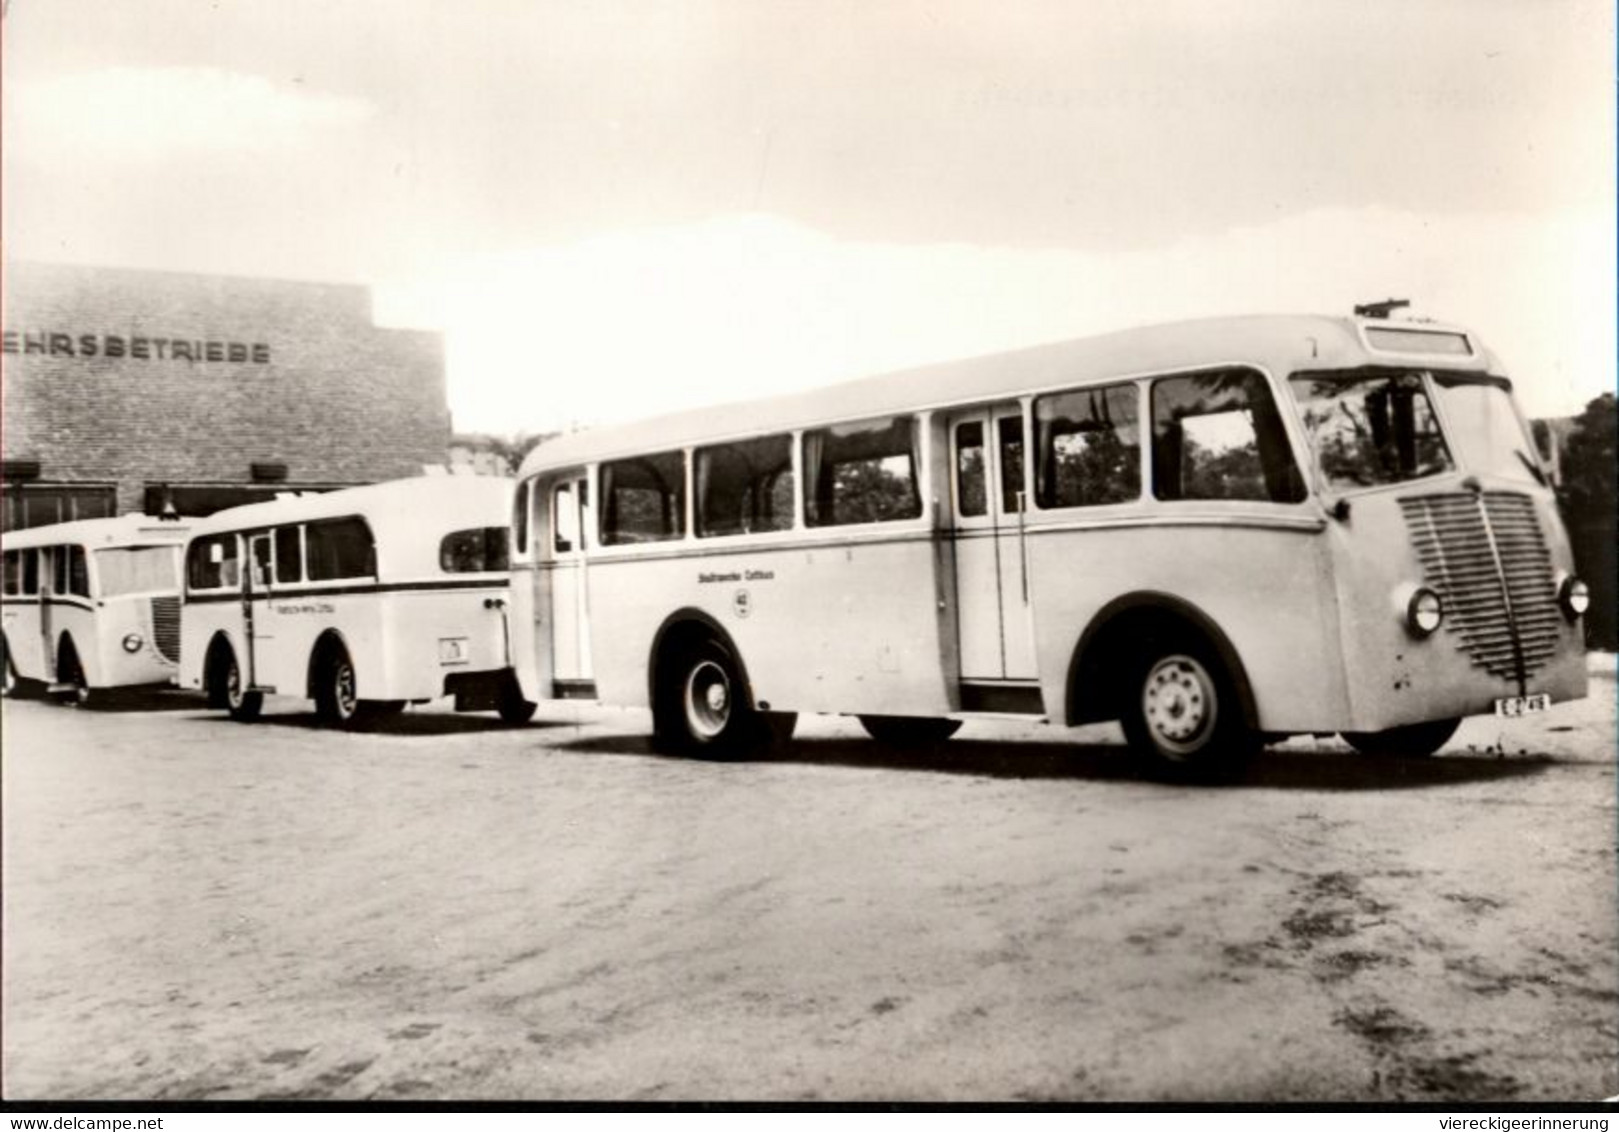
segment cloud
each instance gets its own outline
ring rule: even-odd
[[[959,244],[907,245],[843,241],[773,217],[733,216],[694,225],[626,231],[570,244],[476,259],[454,270],[378,287],[378,316],[389,322],[442,327],[446,331],[447,381],[457,428],[507,432],[600,422],[812,386],[846,377],[1179,318],[1287,311],[1348,312],[1357,300],[1410,297],[1416,314],[1470,326],[1497,350],[1531,414],[1571,413],[1608,385],[1614,348],[1612,256],[1590,250],[1614,247],[1612,216],[1533,218],[1503,214],[1440,218],[1378,209],[1321,211],[1132,253],[1108,254]]]
[[[65,152],[159,159],[210,151],[259,152],[295,144],[314,131],[354,128],[371,118],[375,109],[365,100],[291,89],[259,76],[207,67],[115,67],[41,80],[21,81],[7,85],[6,126],[8,156],[44,161]]]

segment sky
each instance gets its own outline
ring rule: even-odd
[[[808,386],[877,371],[1183,317],[1267,311],[1346,312],[1358,300],[1410,297],[1416,314],[1471,326],[1497,351],[1532,415],[1569,415],[1615,383],[1614,14],[1596,0],[1211,0],[1144,5],[1104,0],[678,0],[139,0],[9,0],[0,33],[0,213],[6,258],[368,284],[379,323],[442,330],[451,413],[460,431],[541,432]]]

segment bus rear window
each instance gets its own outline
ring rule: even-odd
[[[305,538],[308,581],[319,581],[371,577],[376,573],[376,561],[374,541],[368,526],[362,518],[353,517],[307,523]]]
[[[684,454],[676,452],[603,464],[601,468],[601,540],[604,545],[629,544],[678,539],[684,535]]]
[[[190,544],[187,554],[187,583],[189,588],[199,590],[237,587],[240,582],[237,538],[234,533],[197,538]]]
[[[1230,370],[1159,379],[1152,386],[1154,496],[1161,500],[1263,500],[1277,502],[1300,502],[1305,496],[1304,484],[1290,451],[1281,419],[1264,378],[1252,370]]]
[[[914,417],[904,416],[810,430],[804,434],[804,473],[807,487],[806,520],[810,526],[857,524],[919,517],[922,510],[917,481],[917,429]]]
[[[509,569],[508,532],[504,527],[487,527],[452,532],[441,541],[439,556],[440,568],[447,573],[503,572]]]
[[[786,530],[792,528],[795,491],[790,436],[780,435],[697,450],[694,465],[697,534],[702,537]]]

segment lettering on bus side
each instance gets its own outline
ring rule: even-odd
[[[735,570],[710,572],[700,572],[697,577],[698,584],[717,584],[744,581],[763,581],[774,580],[774,572],[770,570],[749,569],[739,571]]]
[[[335,606],[328,602],[305,602],[301,603],[291,603],[277,604],[273,606],[275,612],[281,614],[330,614],[335,612]]]

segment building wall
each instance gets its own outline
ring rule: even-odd
[[[362,287],[36,264],[9,264],[4,277],[0,444],[8,469],[20,462],[38,462],[37,486],[47,484],[114,484],[118,513],[140,510],[152,485],[251,485],[253,463],[285,465],[288,486],[363,483],[420,473],[423,464],[442,464],[450,434],[440,334],[378,327],[372,322],[369,291]]]

